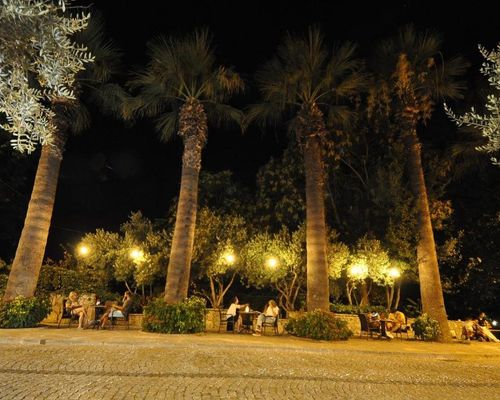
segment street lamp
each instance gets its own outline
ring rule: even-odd
[[[130,257],[136,262],[142,261],[144,258],[144,254],[142,250],[135,248],[130,251]]]
[[[90,249],[87,245],[83,244],[80,244],[77,250],[79,255],[84,257],[88,255],[90,253]]]
[[[266,266],[272,269],[276,268],[278,264],[278,260],[274,257],[271,257],[266,260]]]
[[[401,275],[401,273],[399,269],[395,267],[393,267],[388,270],[388,275],[394,279],[395,279],[399,278]]]
[[[224,258],[227,263],[231,265],[234,264],[234,263],[236,259],[235,255],[231,253],[226,253],[228,254],[225,254],[223,258]]]
[[[363,263],[353,265],[350,269],[350,275],[355,278],[360,279],[367,274],[368,270],[368,269],[367,265]]]

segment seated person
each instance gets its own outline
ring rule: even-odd
[[[394,338],[393,334],[401,329],[406,326],[406,318],[404,313],[393,308],[389,314],[387,319],[391,321],[386,322],[386,335],[391,338]]]
[[[241,323],[241,317],[237,311],[249,305],[247,304],[239,304],[239,299],[235,296],[233,299],[231,304],[226,313],[226,319],[228,323],[227,326],[227,330],[230,331],[230,326],[233,326],[233,329],[238,332],[240,331]]]
[[[492,326],[486,318],[485,312],[481,312],[478,317],[476,327],[476,331],[479,338],[486,341],[499,342],[500,342],[496,337],[490,330]]]
[[[463,324],[462,331],[462,337],[466,339],[467,340],[475,339],[477,334],[477,323],[471,319],[473,318],[469,316],[465,320]]]
[[[88,318],[84,307],[81,303],[79,299],[78,293],[74,291],[70,293],[66,302],[66,308],[71,314],[75,316],[79,316],[79,322],[78,329],[83,329],[84,321]]]
[[[101,322],[100,328],[104,328],[109,320],[109,318],[118,317],[126,317],[126,313],[130,307],[132,300],[132,295],[130,291],[126,291],[123,298],[122,304],[121,306],[117,305],[112,305],[110,309],[106,311],[100,320]]]
[[[374,328],[379,329],[381,325],[379,313],[375,312],[371,312],[371,313],[366,314],[368,322],[369,328]]]
[[[256,336],[260,336],[262,330],[262,326],[264,321],[269,322],[274,322],[279,314],[279,308],[274,300],[270,300],[266,305],[264,309],[264,312],[259,315],[257,320],[256,333],[253,334]]]

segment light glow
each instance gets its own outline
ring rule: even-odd
[[[79,255],[84,257],[88,255],[90,251],[90,249],[87,245],[83,244],[80,244],[78,248],[78,253]]]
[[[276,268],[278,264],[278,260],[276,258],[272,257],[269,257],[266,262],[266,266],[270,268]]]
[[[393,267],[388,270],[388,272],[389,276],[393,278],[399,278],[401,275],[399,268]]]
[[[233,264],[235,262],[236,258],[234,255],[234,254],[229,253],[224,256],[225,261],[229,264]]]
[[[357,264],[353,265],[350,269],[350,275],[356,278],[361,278],[366,275],[367,275],[368,269],[367,265],[363,263],[364,264]]]
[[[135,261],[140,261],[144,259],[144,254],[142,250],[134,248],[130,252],[130,257]]]

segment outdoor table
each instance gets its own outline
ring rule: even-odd
[[[244,311],[240,311],[239,315],[241,316],[242,320],[242,328],[240,332],[241,333],[247,332],[248,333],[253,333],[253,326],[254,322],[259,314],[261,314],[257,311],[250,311],[246,312]]]

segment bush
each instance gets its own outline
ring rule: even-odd
[[[330,311],[335,313],[354,314],[361,314],[359,313],[365,314],[373,312],[378,312],[379,314],[386,311],[386,308],[383,306],[378,305],[378,306],[371,305],[363,306],[351,305],[347,305],[339,303],[330,303]]]
[[[415,321],[413,328],[415,333],[415,337],[419,338],[423,340],[427,340],[429,341],[436,340],[440,334],[440,329],[439,325],[437,321],[431,318],[425,313],[418,317]]]
[[[143,330],[148,332],[169,333],[193,333],[205,331],[205,320],[206,304],[205,300],[198,297],[192,297],[180,303],[176,304],[167,304],[164,299],[160,298],[153,301],[144,308],[144,315],[142,325]]]
[[[292,319],[286,324],[285,329],[291,334],[296,336],[309,338],[319,340],[347,340],[353,333],[347,326],[347,322],[343,320],[334,317],[333,314],[319,310],[306,313],[297,319]]]
[[[37,297],[26,298],[22,296],[18,296],[14,300],[6,302],[0,302],[0,328],[23,328],[34,327],[50,313],[51,308],[50,301],[46,298],[35,298]]]

